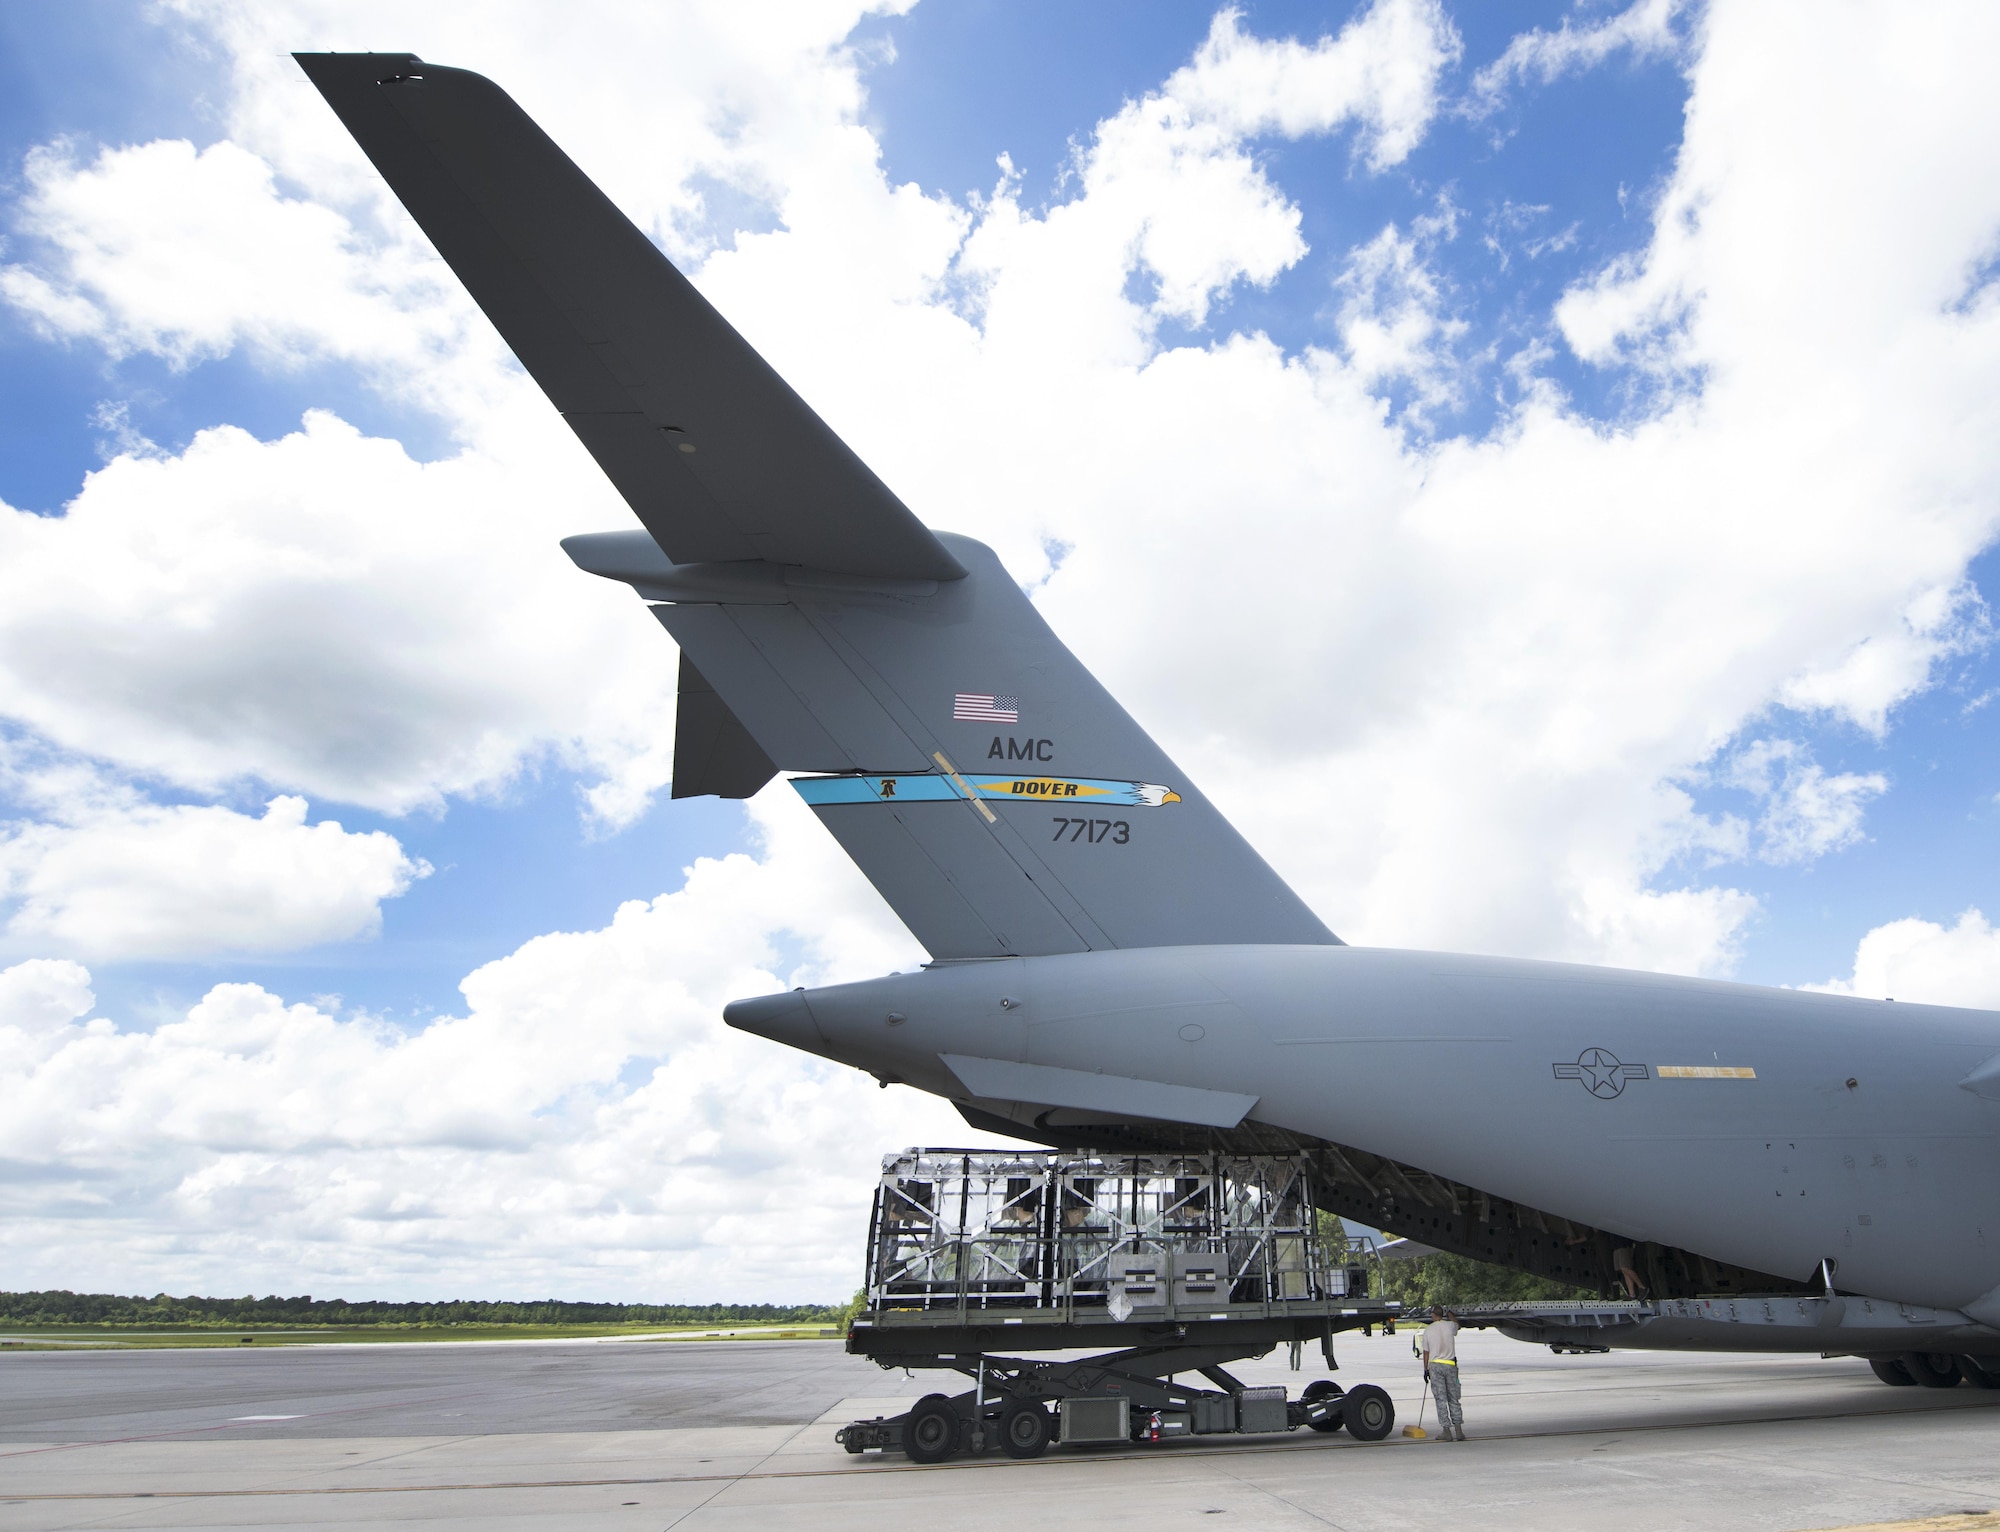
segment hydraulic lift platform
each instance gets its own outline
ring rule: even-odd
[[[1312,1430],[1380,1441],[1394,1426],[1394,1406],[1381,1388],[1316,1379],[1294,1399],[1284,1387],[1248,1387],[1225,1366],[1288,1345],[1295,1370],[1310,1344],[1334,1370],[1333,1338],[1344,1330],[1394,1327],[1402,1306],[1369,1297],[1371,1256],[1366,1242],[1349,1242],[1314,1205],[1309,1165],[1303,1156],[1155,1155],[914,1149],[886,1158],[870,1221],[865,1310],[852,1322],[846,1348],[887,1368],[951,1370],[973,1381],[969,1391],[929,1394],[904,1415],[852,1422],[836,1434],[846,1451],[899,1450],[920,1463],[999,1448],[1017,1459],[1038,1456],[1050,1446],[1159,1441],[1186,1436]]]

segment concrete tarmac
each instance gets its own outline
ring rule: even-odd
[[[832,1429],[857,1415],[894,1412],[946,1377],[884,1372],[842,1354],[838,1343],[558,1343],[176,1352],[0,1354],[0,1524],[13,1532],[76,1528],[567,1528],[585,1521],[611,1529],[980,1527],[1339,1528],[1365,1532],[1430,1524],[1555,1532],[1669,1528],[1787,1532],[1963,1513],[2000,1528],[2000,1391],[1889,1389],[1853,1359],[1618,1354],[1571,1358],[1470,1331],[1461,1340],[1469,1442],[1355,1442],[1344,1434],[1200,1439],[1153,1447],[1060,1451],[1026,1464],[996,1456],[922,1468],[897,1455],[850,1457],[832,1442]],[[1340,1380],[1388,1386],[1405,1425],[1414,1418],[1419,1384],[1408,1336],[1342,1339]],[[1248,1382],[1305,1383],[1318,1369],[1290,1375],[1281,1356],[1233,1369]]]
[[[884,1374],[870,1362],[846,1355],[840,1342],[619,1342],[411,1343],[188,1350],[0,1353],[0,1442],[96,1442],[226,1429],[233,1440],[651,1430],[704,1426],[793,1425],[811,1420],[850,1394],[881,1391]]]

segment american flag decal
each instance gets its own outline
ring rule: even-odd
[[[955,693],[952,716],[954,720],[967,720],[1011,724],[1019,724],[1019,700],[1017,696],[1005,695]]]

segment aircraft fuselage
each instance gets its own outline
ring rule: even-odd
[[[1232,1127],[1231,1114],[1399,1161],[1552,1215],[1805,1283],[1831,1259],[1840,1290],[1951,1310],[1979,1309],[2000,1282],[2000,1087],[1964,1083],[2000,1051],[2000,1013],[1859,999],[1555,963],[1351,947],[1222,946],[1116,951],[933,965],[924,971],[735,1004],[730,1022],[890,1079],[960,1100],[1039,1103],[1042,1127],[1149,1118]]]

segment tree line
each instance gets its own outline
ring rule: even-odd
[[[1379,1297],[1400,1301],[1408,1308],[1451,1307],[1533,1301],[1597,1299],[1606,1296],[1595,1289],[1572,1286],[1529,1273],[1441,1252],[1416,1258],[1380,1261],[1378,1267]]]
[[[1573,1286],[1517,1270],[1442,1252],[1413,1258],[1376,1260],[1370,1263],[1372,1296],[1401,1302],[1409,1309],[1422,1309],[1533,1301],[1564,1301],[1600,1298],[1607,1295],[1594,1289]],[[1346,1246],[1348,1236],[1343,1221],[1329,1211],[1317,1213],[1317,1231],[1327,1250],[1334,1251]]]
[[[0,1292],[0,1325],[273,1325],[313,1327],[371,1325],[433,1326],[646,1324],[651,1325],[843,1324],[846,1304],[629,1304],[576,1302],[552,1299],[524,1301],[465,1300],[400,1302],[276,1296],[230,1298],[83,1294],[57,1290],[36,1292]]]

